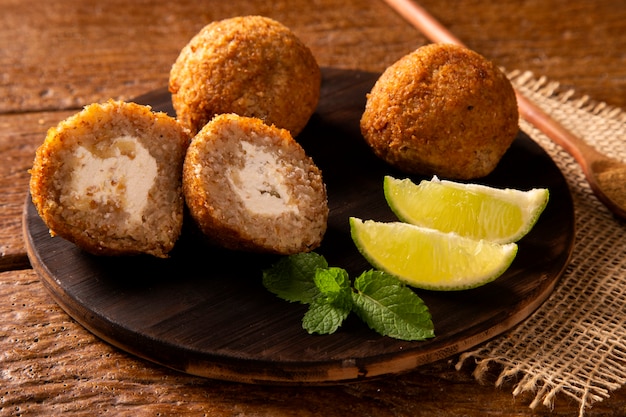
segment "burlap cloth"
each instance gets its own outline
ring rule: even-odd
[[[576,240],[570,263],[552,295],[533,315],[505,335],[461,355],[457,368],[472,360],[476,362],[474,374],[480,381],[490,366],[497,366],[500,373],[495,385],[500,386],[507,381],[514,381],[513,395],[531,391],[536,395],[530,405],[531,409],[541,404],[552,408],[554,396],[564,394],[570,396],[580,403],[580,416],[595,402],[609,397],[611,392],[626,383],[626,223],[617,219],[596,199],[586,181],[581,169],[569,155],[531,125],[522,120],[520,127],[542,146],[553,159],[567,179],[574,201],[576,221]],[[514,85],[530,99],[570,130],[607,155],[626,161],[626,112],[593,101],[586,97],[578,97],[574,91],[563,91],[558,84],[528,73],[511,72],[510,77]]]

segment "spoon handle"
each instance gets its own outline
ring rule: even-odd
[[[591,164],[596,161],[601,160],[607,160],[606,156],[600,153],[594,148],[575,135],[554,119],[516,90],[516,94],[519,112],[524,119],[533,125],[554,142],[559,145],[577,161],[587,176],[591,175]]]
[[[519,112],[522,117],[541,131],[556,143],[564,148],[581,166],[585,174],[589,174],[591,162],[598,159],[605,158],[592,147],[573,134],[525,97],[518,91],[516,91]],[[411,0],[384,0],[397,12],[433,42],[450,43],[464,46],[464,44],[439,22],[422,7]]]

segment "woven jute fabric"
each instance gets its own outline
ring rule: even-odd
[[[457,368],[475,360],[474,376],[479,380],[484,378],[488,369],[501,371],[495,385],[502,386],[506,381],[513,382],[513,396],[529,391],[535,394],[529,405],[533,409],[541,404],[552,408],[555,395],[568,395],[580,403],[580,417],[595,402],[608,398],[611,392],[626,383],[626,223],[614,217],[595,197],[586,181],[582,171],[573,158],[531,125],[521,119],[520,127],[536,141],[551,156],[566,178],[574,200],[576,236],[571,260],[553,293],[529,318],[504,335],[460,356]],[[575,91],[561,89],[559,84],[524,72],[510,72],[509,76],[516,88],[564,126],[607,155],[626,161],[626,112],[595,102],[584,96],[577,96]]]

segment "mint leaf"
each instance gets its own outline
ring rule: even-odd
[[[352,309],[352,300],[350,282],[348,274],[344,269],[335,267],[326,269],[317,269],[314,279],[315,283],[319,291],[318,295],[305,314],[302,321],[303,328],[310,333],[327,334],[334,333],[348,316]]]
[[[350,299],[349,302],[342,306],[339,306],[334,303],[330,304],[326,303],[315,302],[310,305],[302,320],[302,327],[310,333],[327,334],[332,334],[341,326],[351,311],[352,303]]]
[[[342,297],[349,297],[351,302],[351,293],[349,277],[347,271],[341,268],[333,267],[326,269],[318,269],[315,274],[314,281],[319,293],[316,299],[316,302],[323,303],[331,303]]]
[[[393,276],[381,271],[369,271],[364,273],[355,280],[354,287],[356,291],[352,295],[355,313],[371,328],[382,335],[404,340],[422,340],[434,337],[434,328],[429,310],[422,300],[410,289]]]
[[[324,257],[311,251],[310,253],[301,253],[282,258],[271,267],[263,272],[263,276],[262,281],[265,288],[279,297],[288,301],[309,304],[320,294],[314,280],[317,269],[327,269],[328,265]]]

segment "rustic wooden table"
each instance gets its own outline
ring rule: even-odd
[[[259,14],[272,17],[290,27],[312,50],[321,66],[380,72],[403,55],[428,41],[381,1],[350,0],[288,1],[257,2],[241,0],[220,1],[112,1],[95,3],[73,0],[20,2],[15,0],[0,0],[0,32],[0,308],[0,415],[51,415],[113,412],[128,415],[294,416],[343,415],[395,416],[420,415],[577,415],[579,403],[566,397],[557,397],[554,410],[528,408],[528,395],[512,397],[510,383],[497,390],[489,380],[480,385],[471,375],[471,366],[455,371],[456,358],[445,359],[401,376],[356,384],[309,388],[255,386],[204,379],[174,372],[129,355],[99,340],[67,316],[52,300],[28,262],[21,232],[21,218],[33,155],[48,128],[88,103],[114,98],[126,100],[166,85],[170,67],[182,46],[207,22],[236,15]],[[626,10],[611,0],[541,0],[486,2],[475,0],[442,1],[425,0],[421,3],[469,46],[509,70],[530,70],[592,99],[626,109]],[[626,387],[586,412],[591,416],[626,415]]]

